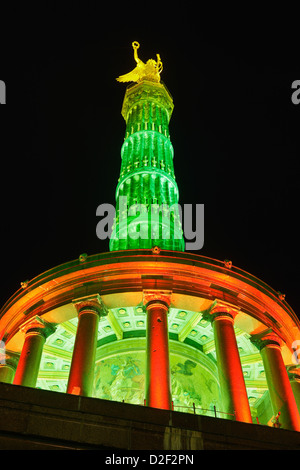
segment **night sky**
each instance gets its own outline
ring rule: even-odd
[[[253,20],[246,26],[243,13],[232,27],[220,17],[198,15],[174,2],[174,16],[169,18],[149,3],[152,12],[148,21],[137,11],[140,21],[131,19],[129,7],[124,9],[122,21],[115,21],[113,10],[105,15],[100,6],[82,10],[75,1],[71,9],[45,2],[44,10],[25,8],[12,14],[1,32],[0,79],[5,81],[7,90],[7,106],[1,106],[1,274],[0,304],[4,303],[20,286],[21,282],[57,265],[77,258],[82,253],[94,254],[108,250],[108,240],[100,241],[96,235],[96,209],[100,203],[115,203],[115,190],[120,169],[120,151],[125,132],[125,123],[120,113],[126,86],[114,79],[135,67],[131,42],[140,41],[139,57],[145,61],[160,53],[164,66],[161,78],[173,96],[175,106],[170,125],[171,140],[175,150],[174,163],[181,203],[205,204],[205,242],[198,254],[222,260],[231,259],[234,265],[251,273],[286,295],[286,300],[299,315],[299,205],[300,107],[291,102],[291,83],[300,78],[298,43],[290,32],[298,31],[291,17],[290,23]]]

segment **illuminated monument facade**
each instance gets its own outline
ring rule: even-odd
[[[185,252],[178,206],[179,195],[174,173],[173,152],[168,126],[173,108],[172,98],[160,78],[162,67],[160,56],[145,63],[140,60],[137,53],[139,43],[133,44],[136,67],[130,74],[119,77],[119,81],[134,81],[126,89],[122,112],[126,125],[125,139],[121,151],[121,169],[116,191],[116,214],[110,244],[110,252],[88,256],[83,254],[78,259],[53,268],[25,283],[3,306],[0,313],[0,328],[3,352],[0,367],[0,381],[7,383],[99,399],[227,419],[235,421],[273,426],[277,418],[282,428],[300,432],[300,374],[297,350],[300,340],[300,321],[282,295],[254,276],[234,266],[228,261],[221,261]]]

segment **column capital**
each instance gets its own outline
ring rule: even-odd
[[[224,301],[215,300],[212,305],[211,308],[205,318],[211,321],[212,322],[216,320],[225,319],[231,320],[233,322],[236,316],[240,311],[240,308],[233,305]]]
[[[77,310],[78,316],[85,311],[89,311],[98,314],[100,318],[100,316],[107,316],[108,314],[108,310],[104,303],[103,302],[100,295],[98,294],[93,294],[95,295],[90,295],[81,297],[73,300],[72,302],[76,308]]]
[[[300,383],[300,364],[294,364],[296,365],[291,365],[287,366],[287,372],[290,380],[295,380]]]
[[[19,353],[5,349],[5,351],[1,354],[0,355],[0,366],[3,365],[9,366],[13,368],[14,369],[16,369],[20,356],[20,353]]]
[[[56,328],[54,325],[48,322],[37,315],[32,318],[31,318],[21,326],[20,331],[22,331],[25,335],[34,334],[43,336],[46,339],[52,334],[55,332]]]
[[[172,291],[162,290],[144,290],[143,293],[143,305],[148,306],[149,306],[150,302],[151,304],[158,303],[163,304],[168,308],[170,308]]]
[[[261,351],[265,346],[278,348],[280,349],[282,345],[282,341],[280,337],[270,328],[262,332],[251,336],[251,342]]]

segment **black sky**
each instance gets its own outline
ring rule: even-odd
[[[1,304],[20,287],[20,282],[29,279],[54,266],[76,258],[83,252],[92,254],[108,250],[108,241],[100,241],[96,236],[96,207],[103,202],[114,204],[114,195],[120,168],[120,152],[126,126],[120,113],[126,85],[115,82],[116,77],[134,68],[131,41],[140,41],[140,57],[146,60],[159,52],[164,64],[162,79],[172,94],[175,106],[170,125],[171,140],[175,149],[174,163],[181,203],[203,203],[205,207],[205,243],[199,254],[222,260],[231,259],[233,264],[255,275],[286,295],[286,299],[299,316],[300,304],[298,297],[299,281],[298,203],[300,140],[299,136],[300,108],[291,102],[291,85],[300,75],[297,45],[292,34],[294,25],[281,22],[262,23],[256,18],[247,26],[242,13],[232,27],[220,18],[197,16],[191,9],[176,5],[174,16],[156,12],[154,3],[148,21],[138,12],[143,21],[132,20],[129,5],[121,19],[115,20],[113,11],[105,14],[101,8],[91,7],[83,10],[76,1],[68,8],[45,2],[44,10],[28,9],[14,12],[1,32],[1,54],[0,77],[7,85],[7,105],[1,107],[1,210],[2,268],[0,300]]]

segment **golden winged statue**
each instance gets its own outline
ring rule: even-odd
[[[145,63],[138,57],[137,49],[141,46],[136,40],[132,44],[134,51],[134,58],[137,64],[137,66],[130,72],[124,75],[119,76],[116,80],[120,82],[128,82],[132,81],[135,82],[139,82],[144,79],[149,81],[160,82],[160,74],[163,68],[163,65],[159,54],[156,54],[158,60],[150,59]]]

